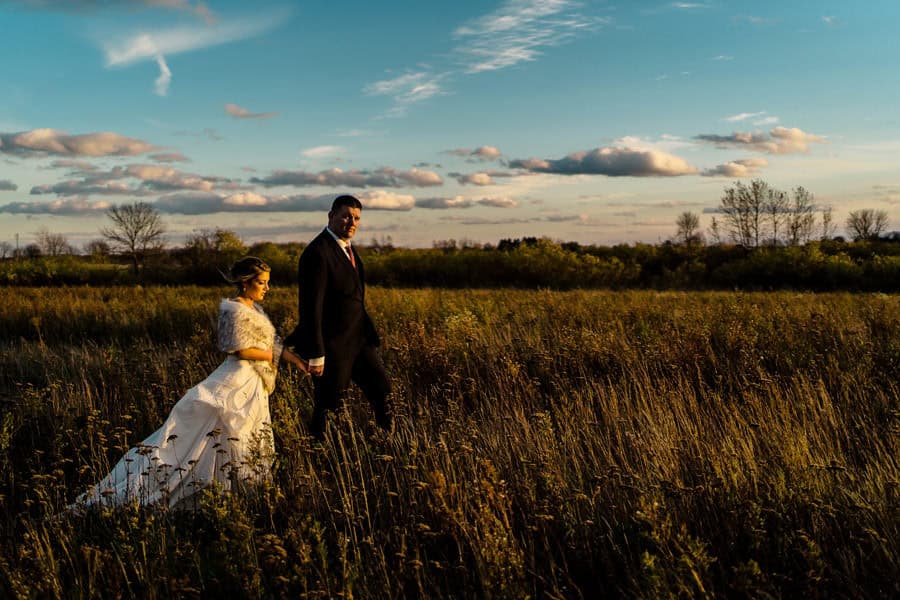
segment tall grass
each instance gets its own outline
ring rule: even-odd
[[[369,305],[384,339],[384,356],[395,387],[396,430],[389,439],[378,433],[364,400],[355,392],[331,424],[325,444],[314,444],[305,427],[311,411],[310,381],[285,369],[271,400],[278,457],[271,482],[238,494],[207,492],[191,514],[132,508],[77,517],[66,515],[62,507],[107,471],[126,449],[156,428],[183,392],[206,376],[221,360],[213,345],[217,299],[227,291],[182,287],[135,289],[0,289],[0,400],[4,405],[0,434],[0,595],[13,597],[194,596],[228,592],[248,597],[624,597],[897,596],[900,567],[900,469],[900,297],[884,295],[506,291],[370,290]],[[280,332],[289,331],[295,319],[295,290],[280,289],[267,298],[266,308]]]

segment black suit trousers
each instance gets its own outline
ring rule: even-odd
[[[377,424],[382,427],[390,427],[390,417],[387,399],[390,392],[390,385],[383,362],[376,348],[365,344],[353,360],[327,357],[323,375],[314,379],[314,408],[310,431],[317,437],[323,436],[327,411],[339,408],[351,381],[357,384],[372,405]]]

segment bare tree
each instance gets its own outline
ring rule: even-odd
[[[727,232],[733,241],[746,247],[758,247],[763,231],[765,203],[771,189],[765,182],[759,179],[753,179],[748,186],[740,182],[736,182],[734,187],[727,188],[721,199],[720,209]]]
[[[36,243],[41,250],[41,254],[47,256],[60,256],[66,254],[70,254],[72,250],[65,235],[57,233],[51,233],[47,228],[43,228],[36,233]]]
[[[722,244],[722,236],[719,225],[717,220],[713,215],[709,228],[710,236],[715,244]]]
[[[771,233],[770,243],[774,246],[778,245],[780,238],[779,237],[782,227],[788,219],[789,201],[787,195],[781,191],[767,186],[763,198],[763,207],[767,215]]]
[[[868,209],[861,209],[850,213],[847,219],[846,225],[848,232],[852,235],[855,240],[871,240],[876,239],[886,230],[888,223],[888,217],[886,211],[882,210]]]
[[[812,236],[815,222],[815,207],[813,195],[801,185],[794,189],[791,198],[787,221],[787,241],[789,245],[795,246],[808,242]]]
[[[12,244],[6,241],[2,241],[4,242],[0,242],[0,259],[4,259],[13,256],[14,252],[14,248]]]
[[[112,220],[113,226],[101,229],[101,235],[110,241],[111,245],[131,258],[134,274],[138,274],[146,254],[162,247],[163,242],[162,237],[165,230],[160,216],[157,210],[149,204],[142,202],[138,202],[128,205],[114,206],[107,211],[107,216]]]
[[[822,209],[822,232],[821,239],[824,241],[833,238],[836,231],[836,225],[833,218],[833,209],[830,205]]]
[[[675,236],[676,242],[687,244],[694,244],[702,242],[702,234],[700,231],[700,219],[698,215],[689,211],[685,211],[679,215],[676,221],[677,230]]]

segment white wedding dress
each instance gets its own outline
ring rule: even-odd
[[[170,507],[183,506],[191,495],[214,482],[229,491],[235,481],[257,482],[266,478],[274,456],[268,397],[274,388],[277,364],[283,346],[268,318],[258,304],[251,307],[238,301],[225,299],[220,302],[218,322],[218,348],[230,356],[204,380],[191,389],[178,401],[161,427],[125,455],[107,476],[77,499],[71,508],[85,508],[96,505],[115,506],[131,503],[146,505],[160,503]],[[273,350],[273,363],[238,359],[234,352],[248,348]]]

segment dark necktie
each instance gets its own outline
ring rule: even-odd
[[[349,257],[350,262],[353,268],[356,269],[356,264],[353,252],[350,246],[346,246],[346,250]]]

